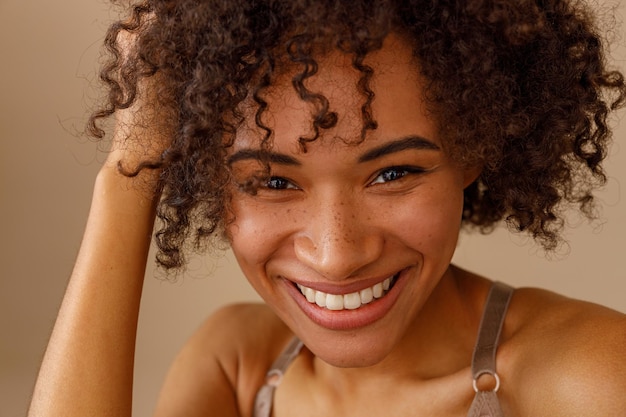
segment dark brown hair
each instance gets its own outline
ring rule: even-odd
[[[369,107],[375,93],[368,86],[373,70],[363,62],[368,53],[379,48],[387,35],[393,32],[410,41],[422,76],[427,81],[426,95],[451,155],[462,164],[483,166],[482,175],[466,190],[463,223],[487,231],[502,219],[519,231],[528,232],[547,250],[557,247],[563,225],[562,210],[574,203],[587,217],[593,217],[593,190],[606,181],[602,166],[610,136],[606,121],[609,112],[623,104],[626,93],[623,75],[607,69],[602,40],[592,14],[581,2],[560,0],[376,0],[147,0],[133,7],[130,17],[112,25],[105,40],[112,57],[101,73],[110,93],[102,109],[90,117],[90,133],[101,138],[100,122],[118,110],[133,105],[141,79],[158,76],[152,112],[172,115],[168,121],[172,143],[157,161],[148,160],[127,172],[128,176],[147,168],[160,168],[163,195],[157,212],[162,224],[156,236],[159,249],[158,262],[167,269],[184,266],[184,242],[201,243],[223,228],[227,212],[229,171],[224,159],[228,143],[243,118],[237,107],[249,95],[257,103],[256,123],[265,130],[268,142],[272,132],[262,124],[261,114],[268,109],[262,93],[273,81],[279,64],[286,59],[300,68],[292,82],[300,97],[316,105],[317,113],[312,120],[315,136],[300,139],[302,147],[336,122],[336,115],[329,111],[327,98],[306,88],[303,81],[317,73],[317,45],[326,45],[351,55],[354,68],[360,71],[359,91],[363,94],[363,136],[377,125]],[[118,36],[122,31],[137,35],[131,51],[123,58]]]

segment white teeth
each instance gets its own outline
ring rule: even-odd
[[[371,302],[374,298],[373,295],[373,291],[371,287],[360,291],[360,295],[361,303],[363,304],[367,304]]]
[[[316,297],[315,290],[312,289],[307,287],[302,287],[300,288],[305,290],[303,292],[308,302],[313,303],[315,302]]]
[[[342,295],[328,294],[326,296],[326,307],[330,310],[342,310],[344,307],[344,298]]]
[[[309,303],[316,304],[321,307],[336,311],[345,309],[352,310],[357,309],[363,305],[370,303],[375,299],[383,297],[391,286],[393,277],[389,277],[382,282],[378,283],[373,286],[357,292],[342,295],[336,294],[330,294],[315,290],[305,286],[298,284],[298,287]]]
[[[382,283],[378,283],[372,287],[373,291],[373,294],[374,298],[378,298],[382,297],[383,291],[383,287]]]
[[[343,297],[343,305],[345,309],[347,309],[351,310],[359,308],[361,305],[361,299],[360,294],[355,292],[356,293],[345,294]]]
[[[317,291],[315,295],[315,302],[318,306],[322,307],[326,307],[326,304],[327,294],[322,292]]]

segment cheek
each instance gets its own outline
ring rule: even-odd
[[[271,209],[260,204],[256,204],[252,198],[234,195],[231,201],[232,222],[226,227],[231,247],[243,271],[247,276],[256,266],[261,266],[276,249],[277,243],[284,234],[283,227],[286,221],[279,210]]]
[[[422,191],[420,196],[406,201],[401,207],[395,207],[396,215],[389,217],[393,222],[398,236],[410,246],[424,254],[447,255],[451,256],[456,246],[460,229],[463,206],[463,194],[462,189],[453,188],[445,191],[434,188]]]

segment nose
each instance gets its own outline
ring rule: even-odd
[[[384,235],[367,218],[367,211],[356,202],[347,197],[340,197],[331,200],[324,200],[317,204],[313,214],[307,217],[306,224],[296,236],[294,243],[295,253],[299,261],[328,279],[341,280],[357,274],[359,270],[375,261],[380,257],[384,243]]]

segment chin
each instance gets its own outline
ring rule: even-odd
[[[384,361],[393,349],[392,338],[372,335],[369,337],[353,333],[347,333],[332,338],[326,342],[312,341],[303,340],[308,349],[319,359],[332,366],[342,368],[362,368],[376,365]]]

